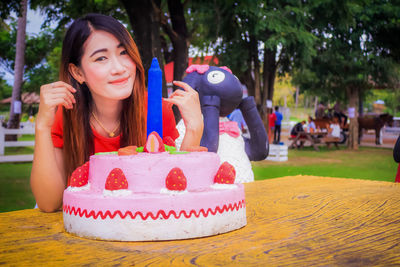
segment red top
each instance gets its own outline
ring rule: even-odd
[[[99,134],[92,128],[92,130],[94,137],[94,149],[95,153],[117,151],[120,147],[120,139],[121,135],[114,137],[110,138],[104,137]],[[178,130],[177,132],[174,116],[172,110],[172,104],[163,101],[162,107],[163,121],[163,137],[169,136],[175,140],[179,135]],[[63,147],[63,118],[61,105],[57,111],[55,117],[55,121],[52,127],[51,134],[54,147],[61,148]]]
[[[275,113],[271,113],[269,116],[269,127],[273,127],[275,126],[275,122],[277,118]]]

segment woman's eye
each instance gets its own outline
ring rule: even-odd
[[[127,50],[123,50],[123,52],[122,50],[120,54],[123,55],[127,55]]]
[[[94,61],[103,61],[107,58],[103,56],[98,58]]]

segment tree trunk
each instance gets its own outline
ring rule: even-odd
[[[252,70],[254,74],[254,96],[256,104],[260,112],[262,110],[263,105],[264,107],[264,103],[262,103],[261,95],[260,76],[260,64],[258,56],[258,52],[257,41],[254,36],[250,36],[250,57],[252,61]]]
[[[264,105],[268,99],[269,100],[272,101],[273,99],[274,89],[274,85],[276,73],[276,69],[277,65],[275,55],[276,57],[276,51],[265,48],[264,51],[263,77],[263,85],[262,104]],[[262,118],[264,122],[264,126],[265,125],[269,126],[269,114],[271,114],[273,110],[273,108],[268,108],[265,110],[267,111],[262,113]]]
[[[363,100],[363,94],[361,90],[359,93],[359,98],[358,96],[359,102],[358,101],[359,105],[358,103],[359,116],[363,116],[364,109]]]
[[[16,43],[16,52],[14,70],[14,81],[12,95],[12,101],[10,107],[10,115],[8,123],[7,128],[11,129],[15,129],[19,128],[20,119],[22,110],[21,95],[21,89],[23,82],[24,67],[25,51],[26,26],[27,14],[27,0],[21,0],[21,14],[18,18],[17,38]]]
[[[174,75],[174,80],[182,80],[183,75],[185,71],[188,66],[188,50],[189,42],[188,40],[189,36],[186,24],[184,13],[184,6],[180,0],[168,0],[168,7],[171,19],[172,27],[173,32],[169,31],[167,32],[172,42],[173,47]]]
[[[354,87],[349,87],[346,89],[349,102],[349,118],[350,122],[349,127],[348,149],[358,150],[358,135],[359,137],[358,128],[358,108],[359,92],[358,88]],[[354,112],[354,114],[350,114]]]
[[[180,0],[168,0],[168,10],[169,10],[172,27],[172,29],[167,20],[162,13],[161,9],[157,9],[159,14],[162,27],[164,31],[168,36],[171,41],[173,47],[172,58],[174,63],[174,67],[173,80],[178,81],[182,80],[185,71],[188,66],[188,50],[189,42],[188,40],[189,36],[184,15],[184,6]],[[176,122],[177,122],[181,119],[181,115],[178,108],[174,105],[173,109]],[[173,85],[173,89],[174,91],[178,88]]]
[[[252,77],[251,61],[247,63],[247,66],[249,66],[245,72],[241,75],[239,79],[246,87],[248,92],[248,96],[255,96],[255,82],[253,76]]]
[[[147,72],[151,64],[152,58],[157,57],[161,70],[164,70],[164,63],[161,51],[160,24],[160,15],[157,11],[161,4],[160,0],[121,0],[121,1],[125,8],[134,33],[134,38],[139,50],[146,73],[147,78]],[[167,95],[164,71],[163,74],[163,96]]]

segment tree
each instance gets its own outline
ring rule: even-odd
[[[214,44],[215,53],[222,64],[229,66],[247,88],[250,95],[254,97],[266,125],[268,118],[265,108],[265,101],[273,99],[275,77],[292,71],[294,65],[309,61],[315,53],[312,45],[315,39],[307,25],[308,19],[308,6],[299,1],[249,1],[194,1],[193,10],[194,14],[198,19],[197,24],[202,25],[200,35],[206,37],[196,41],[197,45],[203,43],[203,47],[207,47],[210,42]]]
[[[19,124],[21,111],[21,88],[23,80],[25,49],[26,22],[27,18],[27,9],[28,7],[27,0],[21,0],[21,13],[18,19],[18,26],[16,46],[15,62],[14,73],[14,82],[12,94],[12,101],[10,107],[10,113],[9,120],[7,124],[7,128],[19,128]]]
[[[399,8],[388,2],[369,0],[361,1],[325,1],[321,2],[315,1],[311,9],[313,33],[318,39],[314,48],[318,51],[318,56],[314,58],[310,64],[305,64],[297,73],[295,79],[302,89],[317,92],[323,91],[334,98],[343,94],[347,95],[350,116],[349,141],[349,148],[358,150],[358,127],[357,116],[360,97],[368,90],[375,86],[395,84],[396,80],[395,75],[396,65],[392,58],[388,57],[391,52],[388,47],[384,47],[382,42],[376,40],[376,25],[385,25],[393,19],[398,21]],[[388,10],[395,10],[389,13]]]

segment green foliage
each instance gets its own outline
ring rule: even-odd
[[[191,41],[195,45],[205,49],[211,46],[215,51],[222,65],[228,65],[239,78],[244,71],[252,67],[248,63],[252,55],[251,48],[251,43],[253,39],[256,44],[257,56],[262,60],[264,56],[264,47],[274,51],[280,49],[280,65],[278,69],[282,74],[292,69],[292,64],[297,61],[305,62],[310,61],[315,52],[312,45],[315,40],[314,36],[309,32],[307,24],[307,6],[298,1],[256,1],[249,0],[245,1],[192,1],[193,15],[192,23],[199,25]]]
[[[55,47],[61,47],[62,37],[62,32],[60,31],[48,29],[45,29],[35,36],[26,36],[25,63],[25,82],[23,91],[31,91],[38,90],[38,83],[46,79],[55,77],[54,73],[55,73],[54,65],[45,63],[48,56],[50,58],[54,57],[54,51],[60,52]],[[0,64],[12,74],[14,67],[15,54],[16,32],[17,32],[15,22],[10,26],[10,30],[6,29],[0,30]],[[58,59],[60,56],[58,53],[57,55]],[[56,72],[58,73],[58,67]]]
[[[20,3],[22,1],[18,0],[3,0],[1,1],[0,2],[0,19],[4,20],[8,18],[11,12],[15,12],[19,15]]]
[[[0,100],[6,98],[10,97],[12,94],[12,87],[9,85],[8,85],[6,81],[0,78]]]
[[[291,81],[291,77],[287,75],[279,77],[278,77],[275,82],[275,93],[273,99],[273,105],[283,106],[286,104],[287,107],[292,107],[294,104],[294,97],[293,97],[296,91],[296,89],[293,85]]]
[[[326,96],[332,99],[341,99],[345,94],[345,90],[355,88],[365,91],[377,85],[386,87],[390,87],[399,83],[398,74],[398,65],[394,60],[395,56],[388,57],[393,52],[387,49],[391,44],[381,42],[375,37],[380,34],[385,25],[391,25],[390,29],[399,24],[399,3],[393,3],[369,0],[339,1],[313,1],[314,5],[311,10],[313,17],[311,26],[314,34],[319,39],[315,44],[315,48],[318,52],[318,56],[312,59],[312,63],[301,66],[295,73],[294,78],[295,83],[300,85],[302,90],[308,90],[317,95]],[[394,40],[398,39],[397,35]]]
[[[398,116],[400,115],[400,91],[398,90],[389,89],[383,90],[382,89],[378,90],[374,89],[376,90],[371,90],[366,96],[365,104],[364,107],[368,109],[368,113],[373,111],[373,103],[378,100],[383,100],[385,103],[385,109],[382,111],[393,115]]]
[[[91,13],[98,13],[112,16],[115,18],[120,20],[126,24],[128,24],[126,13],[122,6],[118,0],[87,0],[89,1],[75,0],[68,1],[62,0],[32,0],[31,3],[33,9],[39,8],[46,14],[46,18],[43,26],[49,26],[51,22],[58,21],[58,28],[63,28],[74,19],[81,17],[86,14]]]

